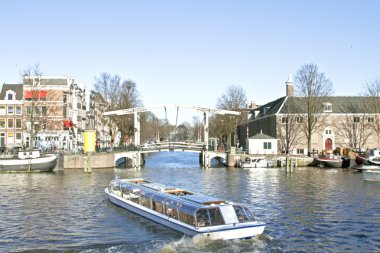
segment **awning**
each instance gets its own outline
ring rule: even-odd
[[[26,91],[24,95],[25,97],[25,99],[30,99],[34,98],[39,99],[46,99],[47,93],[47,91],[45,90],[36,90],[32,91]]]

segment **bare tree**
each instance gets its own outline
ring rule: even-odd
[[[311,145],[311,139],[312,135],[318,128],[318,124],[321,125],[320,119],[322,120],[321,114],[323,107],[322,107],[325,97],[331,95],[333,91],[332,88],[332,82],[325,77],[324,73],[319,72],[317,65],[313,64],[306,64],[301,67],[295,76],[296,92],[297,95],[303,97],[300,101],[300,106],[306,110],[306,115],[303,125],[302,123],[303,130],[307,139],[308,147],[308,154],[310,157]]]
[[[380,92],[380,79],[379,79],[371,81],[365,84],[364,89],[363,95],[367,97],[369,97],[367,98],[365,106],[366,106],[366,110],[371,113],[373,118],[373,122],[370,122],[369,127],[374,131],[377,136],[377,142],[378,140],[377,146],[380,146]]]
[[[192,136],[194,141],[201,142],[202,137],[203,133],[202,129],[203,127],[202,123],[199,117],[194,116],[192,119],[193,120],[192,125]]]
[[[136,83],[131,80],[125,80],[121,83],[121,77],[118,75],[112,75],[105,72],[101,73],[99,77],[95,77],[95,82],[94,86],[96,91],[102,94],[104,98],[107,102],[108,106],[107,110],[112,110],[125,109],[144,106],[142,102],[139,98],[139,94]],[[121,138],[124,140],[124,136],[129,135],[129,136],[133,135],[135,131],[134,124],[134,115],[113,116],[110,117],[109,125],[112,143],[117,133],[120,132]],[[139,115],[140,122],[144,125],[144,123],[148,118],[143,115]],[[123,145],[123,141],[122,140],[119,145]]]
[[[218,98],[216,107],[220,109],[231,110],[238,111],[245,108],[247,103],[247,97],[246,93],[241,86],[235,85],[231,85],[233,86],[228,87],[225,93],[219,98]],[[236,139],[236,135],[237,123],[242,121],[244,116],[221,115],[217,115],[215,119],[215,123],[217,124],[216,131],[227,137],[227,148],[231,147],[231,136],[233,133]]]
[[[370,128],[371,124],[368,120],[368,113],[363,113],[366,112],[366,105],[349,102],[346,102],[341,109],[342,112],[346,112],[345,115],[340,116],[337,121],[333,123],[339,135],[343,137],[348,143],[349,148],[354,149],[358,148],[359,149],[363,147],[366,143],[372,134],[374,129]]]
[[[281,146],[287,155],[289,152],[297,143],[298,124],[303,123],[303,118],[297,115],[289,113],[286,113],[279,120],[280,121],[276,123],[281,127],[277,127],[277,136],[280,146],[280,148]]]

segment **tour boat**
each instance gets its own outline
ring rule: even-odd
[[[117,205],[175,230],[191,236],[202,235],[214,240],[219,239],[232,239],[249,238],[263,233],[266,224],[255,219],[252,213],[246,205],[231,202],[221,199],[177,188],[140,178],[133,178],[131,179],[115,179],[111,181],[105,192],[109,197],[110,201]]]
[[[4,149],[0,149],[0,172],[49,172],[53,170],[56,166],[58,160],[57,156],[53,154],[41,155],[40,150],[36,149],[30,150],[25,150],[17,148],[12,150],[12,151]]]

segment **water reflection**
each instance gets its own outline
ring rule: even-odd
[[[203,169],[198,164],[199,158],[197,154],[167,152],[149,155],[144,166],[138,169],[98,169],[87,175],[81,170],[68,170],[47,174],[0,174],[0,186],[2,190],[0,197],[0,251],[14,251],[69,250],[73,252],[294,252],[373,252],[380,251],[380,184],[375,182],[364,182],[361,174],[343,170],[328,170],[309,168],[298,168],[294,173],[287,173],[282,169],[244,169],[219,167]],[[239,202],[247,203],[258,217],[268,224],[264,234],[250,240],[228,241],[211,241],[206,238],[191,238],[118,207],[109,202],[104,193],[104,189],[116,174],[125,177],[141,177],[167,184]]]

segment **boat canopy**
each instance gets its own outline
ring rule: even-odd
[[[188,214],[194,215],[196,211],[200,208],[205,207],[201,200],[207,201],[216,200],[218,199],[201,195],[174,195],[170,193],[166,193],[165,191],[157,191],[155,187],[145,187],[148,185],[144,183],[133,183],[126,181],[120,180],[116,180],[111,182],[112,188],[119,188],[124,194],[129,192],[137,194],[141,197],[147,198],[154,202],[163,204],[165,206],[178,209],[178,210]],[[198,196],[198,198],[187,198],[192,196]]]

